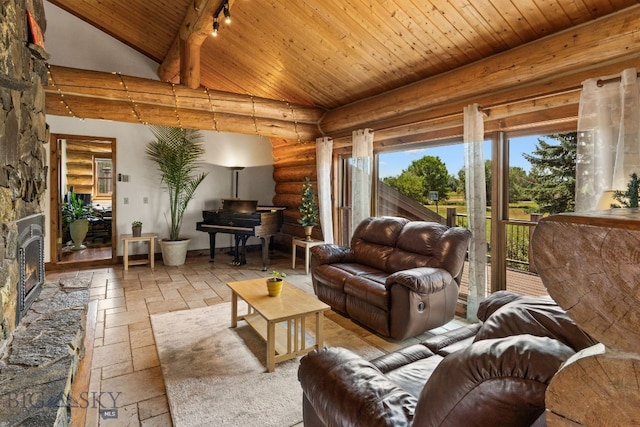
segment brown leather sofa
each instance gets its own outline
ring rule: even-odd
[[[304,427],[339,426],[456,426],[474,427],[545,426],[544,401],[547,385],[563,363],[576,352],[597,343],[587,335],[548,297],[525,297],[501,290],[479,305],[478,316],[482,322],[457,329],[367,362],[346,348],[327,348],[312,351],[301,360],[298,375],[303,391]]]
[[[435,222],[413,221],[397,217],[371,217],[364,220],[355,228],[350,247],[328,244],[311,247],[311,268],[314,291],[320,300],[330,305],[333,310],[345,315],[384,336],[401,340],[443,325],[454,318],[464,262],[471,233],[465,228],[455,227],[451,228]]]

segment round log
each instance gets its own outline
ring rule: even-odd
[[[625,426],[636,426],[640,424],[640,355],[634,353],[610,352],[591,354],[587,351],[585,355],[581,355],[569,361],[552,379],[547,389],[545,398],[547,425],[551,427],[600,426],[606,425]]]
[[[307,144],[298,144],[294,145],[278,146],[273,146],[273,151],[274,157],[280,156],[281,157],[291,156],[295,155],[312,154],[315,156],[316,151],[315,146]]]
[[[306,176],[312,181],[317,181],[317,171],[315,165],[309,165],[293,167],[279,167],[278,165],[274,165],[273,179],[277,182],[294,182],[305,181]]]
[[[129,101],[99,99],[72,95],[63,97],[75,117],[83,118],[106,119],[127,122],[162,125],[167,126],[180,126],[188,128],[229,132],[257,134],[267,136],[282,136],[286,137],[307,136],[315,134],[317,131],[314,125],[286,122],[273,119],[269,119],[224,113],[216,113],[215,117],[210,111],[140,103],[135,105],[135,110]],[[47,114],[69,116],[65,104],[61,103],[59,95],[55,93],[46,93],[46,106]]]
[[[640,209],[611,209],[587,214],[567,214],[550,216],[541,220],[532,236],[533,255],[538,272],[551,297],[563,308],[580,327],[609,349],[640,353],[640,246]]]
[[[315,151],[315,144],[314,140],[308,140],[298,141],[297,139],[275,138],[271,138],[272,146],[280,148],[280,147],[297,146],[303,146],[312,147]]]
[[[51,65],[51,86],[45,87],[45,91],[56,94],[59,90],[67,97],[72,95],[91,98],[94,102],[100,98],[127,102],[132,101],[136,104],[148,104],[174,108],[178,99],[180,108],[211,112],[213,107],[214,111],[238,115],[261,117],[294,123],[317,124],[324,113],[321,109],[247,95],[211,90],[207,91],[203,88],[193,89],[183,85],[172,85],[168,83],[131,76]],[[307,140],[314,140],[316,136],[303,138]],[[297,136],[291,137],[284,137],[297,141]]]
[[[289,209],[298,209],[301,203],[301,194],[277,194],[273,197],[273,201],[276,206],[283,206]]]
[[[278,194],[302,194],[302,190],[305,183],[303,180],[298,182],[280,182],[276,183],[275,188],[275,192]],[[312,184],[315,188],[315,182],[312,182]]]

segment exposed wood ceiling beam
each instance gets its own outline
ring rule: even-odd
[[[405,117],[440,108],[444,104],[457,103],[467,103],[483,94],[489,97],[492,92],[509,90],[581,71],[595,68],[602,64],[635,58],[640,68],[640,5],[550,36],[443,74],[329,111],[320,124],[324,134],[336,137],[347,135],[351,130],[364,127],[374,128],[381,123],[391,120],[399,122]]]
[[[46,99],[46,110],[48,114],[155,124],[205,129],[216,129],[222,131],[307,140],[312,140],[319,135],[317,124],[325,111],[313,107],[294,105],[284,102],[231,93],[201,89],[190,89],[180,85],[118,74],[76,69],[50,65],[49,85],[45,87]]]
[[[220,8],[223,2],[222,0],[194,0],[187,12],[178,33],[158,70],[158,75],[161,80],[176,83],[180,83],[193,89],[200,85],[200,48],[212,31],[213,17],[214,12]],[[230,8],[234,0],[229,0]]]

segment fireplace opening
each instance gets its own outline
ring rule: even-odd
[[[38,214],[18,220],[18,265],[19,271],[18,294],[16,321],[16,326],[39,294],[44,282],[44,244],[43,223],[44,215]]]

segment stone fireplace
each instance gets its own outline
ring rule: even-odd
[[[43,85],[47,83],[46,52],[43,46],[34,45],[34,33],[29,26],[27,16],[28,11],[44,33],[46,25],[42,0],[7,0],[2,5],[4,18],[0,23],[4,37],[0,38],[0,353],[7,344],[20,319],[20,313],[37,295],[39,284],[45,279],[42,258],[44,242],[43,237],[44,211],[47,171],[45,145],[49,138],[45,115],[45,95]],[[22,295],[21,282],[25,287]]]

